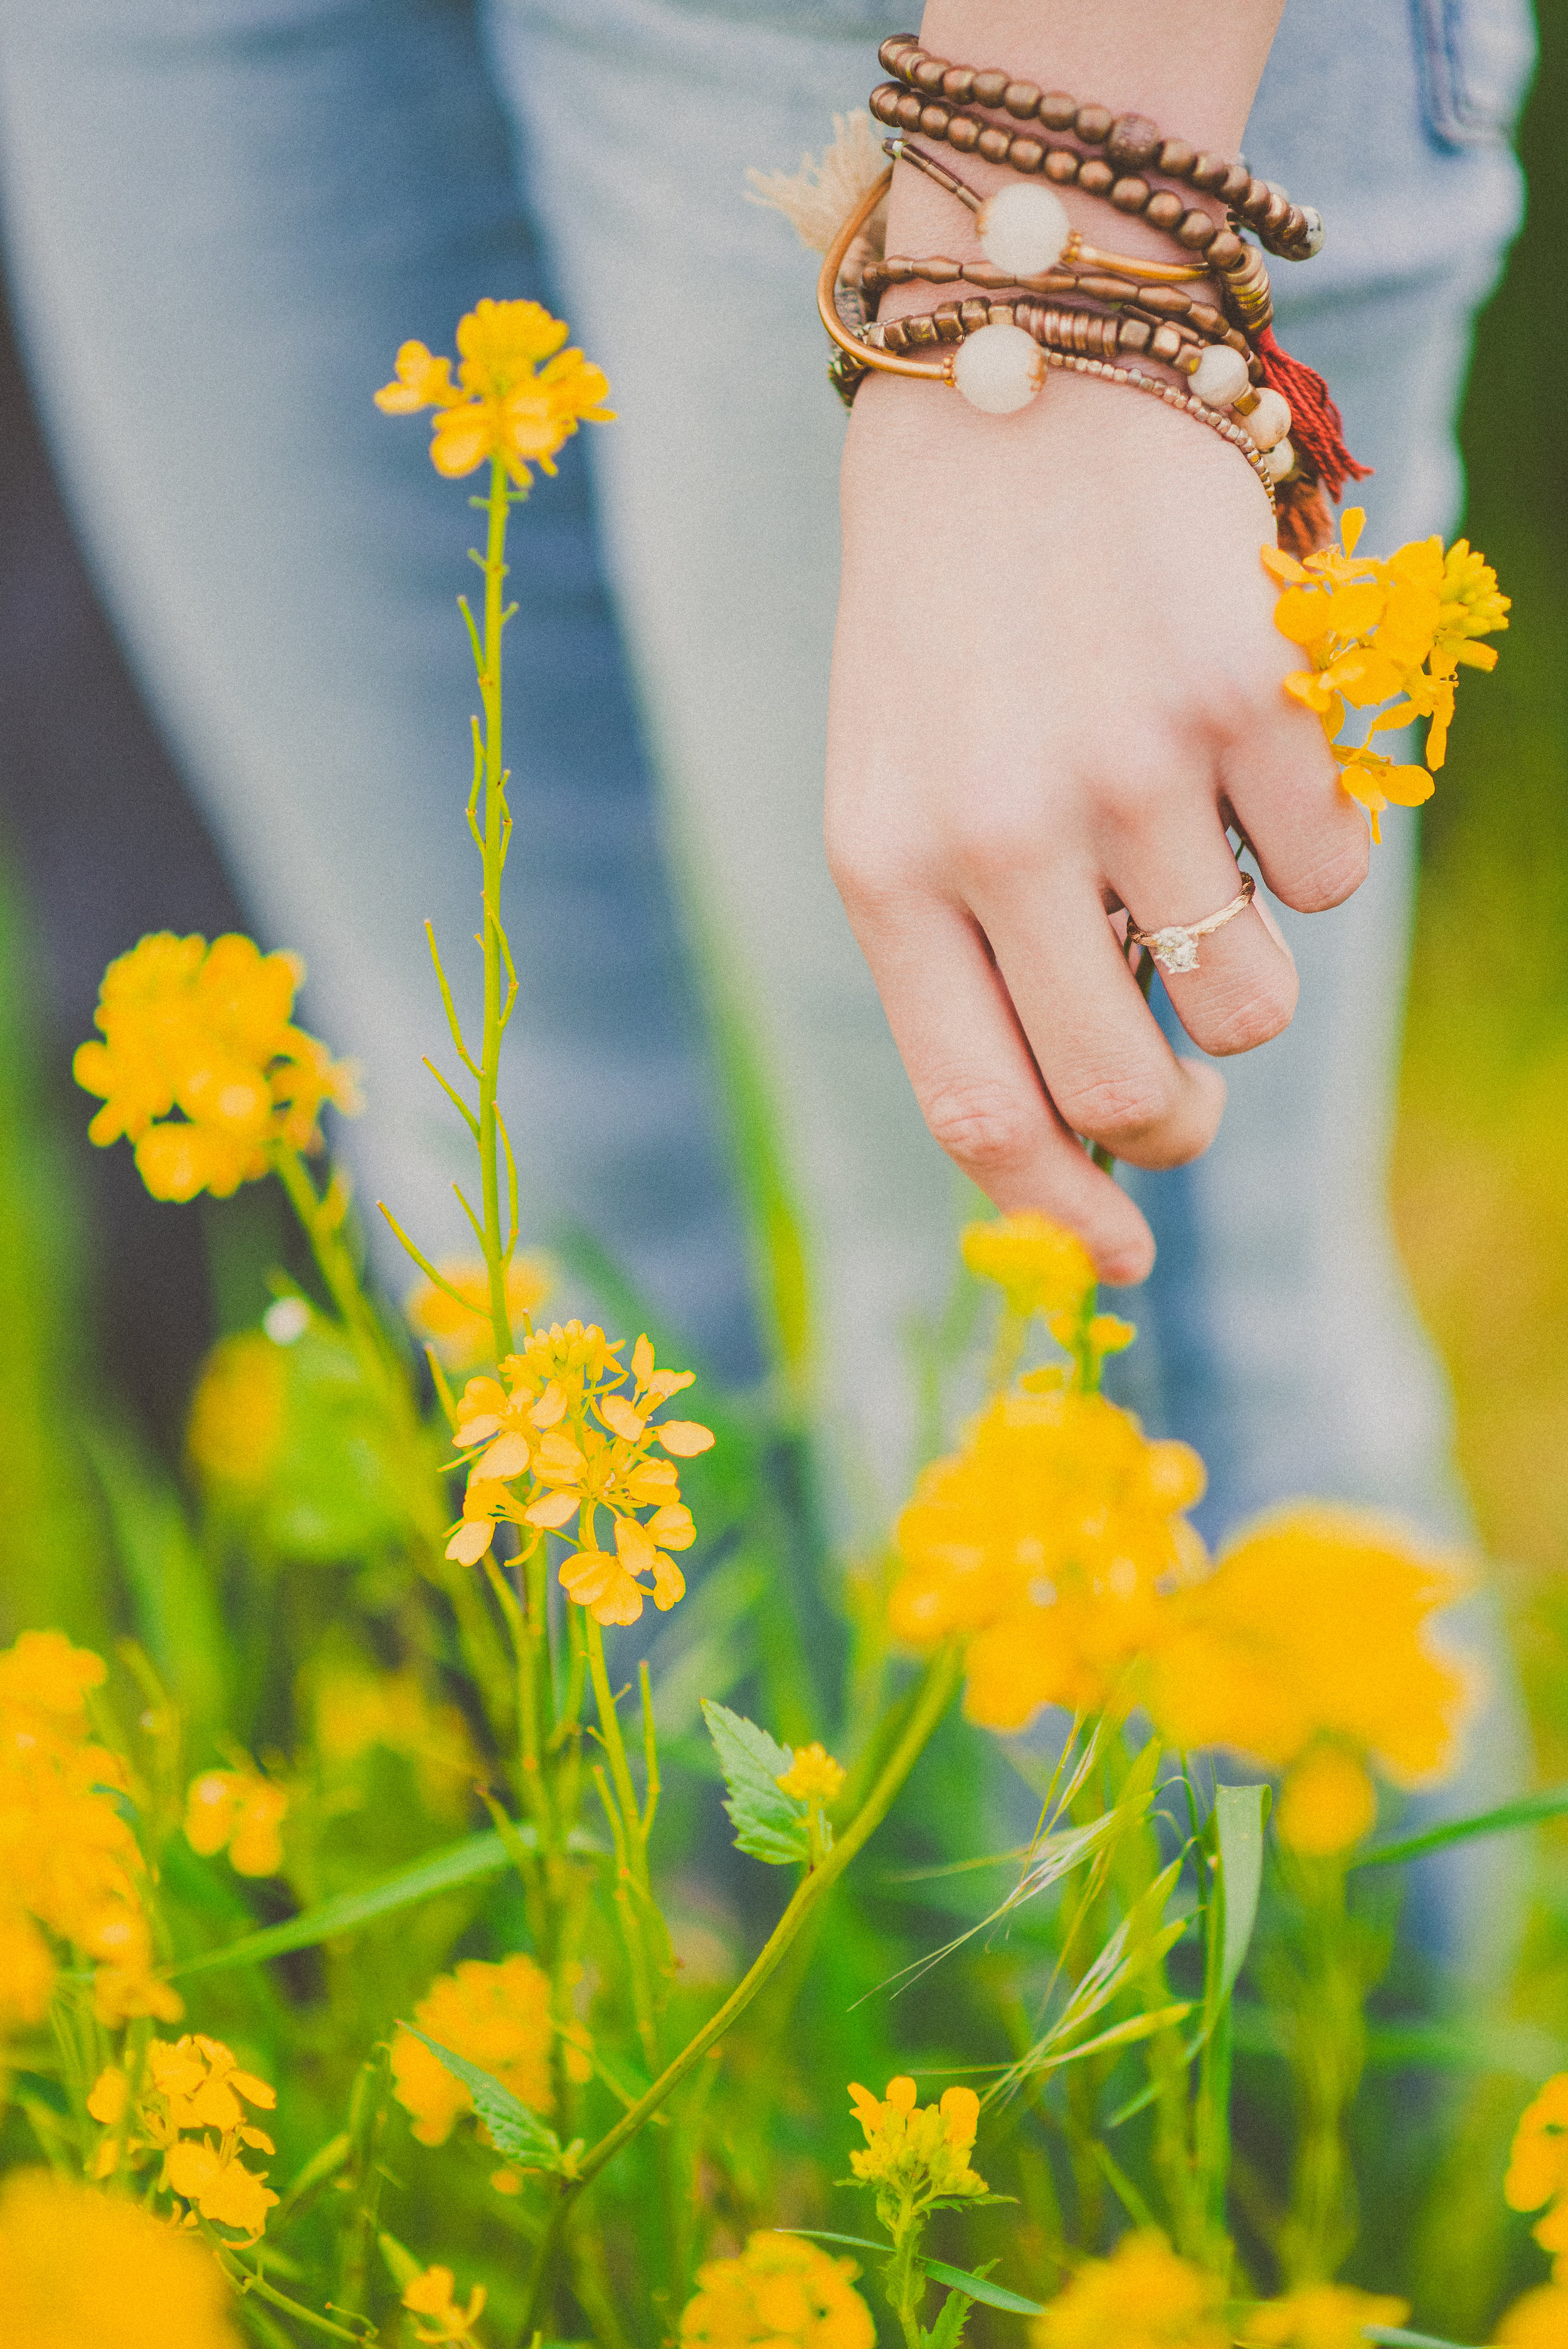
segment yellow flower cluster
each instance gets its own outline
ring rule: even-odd
[[[297,957],[282,952],[263,957],[251,939],[232,934],[212,942],[165,933],[148,936],[107,969],[94,1021],[103,1035],[78,1047],[73,1067],[78,1084],[105,1101],[88,1128],[93,1143],[106,1146],[124,1135],[134,1143],[137,1166],[149,1191],[160,1199],[187,1201],[203,1190],[222,1197],[268,1172],[271,1152],[279,1147],[307,1152],[320,1148],[319,1112],[329,1102],[348,1113],[359,1107],[352,1072],[319,1041],[291,1024],[294,998],[304,973]]]
[[[264,1488],[283,1450],[287,1423],[287,1373],[282,1349],[263,1332],[247,1331],[221,1340],[206,1359],[192,1398],[186,1439],[191,1461],[202,1476],[213,1484],[252,1494]]]
[[[1568,2341],[1568,2285],[1550,2282],[1529,2290],[1513,2302],[1491,2330],[1491,2338],[1497,2349],[1563,2349]]]
[[[1498,652],[1476,639],[1507,627],[1510,599],[1499,594],[1495,573],[1463,539],[1444,553],[1440,538],[1408,543],[1386,561],[1356,554],[1365,512],[1352,507],[1341,518],[1342,549],[1331,545],[1299,561],[1275,548],[1264,549],[1264,565],[1283,586],[1274,615],[1279,630],[1305,651],[1312,666],[1286,678],[1286,690],[1319,716],[1340,769],[1343,787],[1369,812],[1374,839],[1379,838],[1379,816],[1390,802],[1412,807],[1431,796],[1432,776],[1443,765],[1460,666],[1492,669]],[[1424,765],[1398,765],[1371,748],[1375,736],[1419,718],[1429,719]],[[1346,720],[1346,706],[1378,709],[1359,746],[1336,740]]]
[[[1069,1391],[1053,1372],[1040,1372],[994,1401],[970,1432],[962,1452],[927,1468],[898,1524],[896,1539],[904,1568],[890,1596],[890,1624],[897,1639],[929,1648],[954,1632],[968,1634],[966,1713],[977,1723],[1003,1733],[1021,1730],[1041,1705],[1097,1709],[1121,1700],[1129,1665],[1158,1635],[1162,1589],[1200,1568],[1202,1545],[1182,1516],[1202,1494],[1205,1474],[1198,1455],[1182,1443],[1148,1441],[1132,1417],[1097,1395]]]
[[[12,2349],[240,2349],[229,2320],[230,2293],[216,2262],[204,2247],[171,2229],[138,2203],[40,2170],[15,2172],[0,2189],[0,2302],[5,2340]]]
[[[472,1309],[467,1309],[444,1289],[428,1280],[417,1285],[406,1297],[404,1310],[417,1334],[433,1346],[444,1367],[453,1372],[469,1371],[491,1357],[489,1272],[482,1260],[443,1259],[435,1268]],[[552,1267],[542,1255],[515,1255],[506,1270],[505,1286],[509,1315],[514,1325],[531,1316],[549,1294],[552,1284]]]
[[[473,2285],[465,2307],[459,2308],[455,2300],[455,2278],[452,2271],[437,2264],[411,2278],[402,2294],[403,2305],[414,2315],[427,2319],[428,2323],[413,2325],[414,2338],[428,2349],[437,2349],[437,2344],[466,2344],[473,2343],[473,2328],[486,2304],[488,2295],[484,2285]]]
[[[201,2034],[188,2034],[174,2042],[152,2040],[133,2103],[132,2083],[122,2067],[111,2064],[99,2075],[88,2099],[88,2111],[104,2128],[97,2175],[111,2177],[120,2166],[138,2168],[150,2152],[162,2157],[157,2189],[170,2192],[209,2221],[231,2230],[243,2243],[254,2242],[263,2231],[267,2212],[279,2198],[264,2185],[264,2174],[245,2168],[242,2152],[274,2153],[273,2140],[253,2122],[246,2106],[272,2109],[276,2094],[267,2083],[241,2068],[226,2044]]]
[[[1399,2329],[1410,2313],[1408,2302],[1389,2296],[1369,2294],[1353,2287],[1326,2282],[1306,2286],[1260,2306],[1251,2314],[1238,2338],[1243,2349],[1364,2349],[1368,2328]]]
[[[1094,1264],[1078,1237],[1035,1212],[1026,1212],[967,1225],[961,1237],[961,1253],[966,1268],[976,1277],[992,1281],[1003,1290],[1009,1310],[1021,1319],[1076,1312],[1098,1279]]]
[[[1463,1587],[1458,1571],[1423,1553],[1398,1526],[1369,1512],[1298,1504],[1262,1519],[1222,1557],[1212,1577],[1173,1596],[1150,1656],[1143,1694],[1164,1737],[1178,1747],[1229,1746],[1288,1773],[1276,1821],[1282,1838],[1304,1855],[1324,1856],[1345,1849],[1372,1826],[1376,1805],[1366,1760],[1396,1784],[1408,1787],[1439,1778],[1449,1769],[1472,1685],[1471,1674],[1429,1645],[1429,1618]]]
[[[192,1849],[204,1857],[226,1849],[232,1867],[241,1875],[259,1878],[276,1874],[284,1862],[279,1829],[290,1805],[287,1792],[253,1768],[208,1771],[193,1780],[188,1789],[184,1829]]]
[[[124,1764],[93,1738],[85,1699],[107,1676],[101,1658],[76,1648],[58,1631],[30,1631],[0,1655],[0,2030],[40,2023],[48,2009],[57,1970],[51,1935],[93,1963],[95,2007],[100,2020],[112,2028],[136,2014],[175,2020],[182,2010],[177,1994],[152,1975],[152,1938],[144,1899],[146,1878],[139,1847],[119,1805],[128,1785]]]
[[[682,2313],[679,2329],[680,2349],[874,2349],[875,2329],[870,2310],[852,2284],[858,2271],[852,2261],[833,2258],[810,2241],[767,2231],[753,2232],[740,2256],[708,2261],[697,2270],[697,2289]]]
[[[1219,2280],[1176,2255],[1157,2230],[1146,2230],[1124,2236],[1109,2258],[1088,2261],[1030,2327],[1034,2349],[1229,2349],[1232,2334],[1224,2317],[1225,2287]]]
[[[438,1977],[413,2012],[416,2024],[431,2040],[488,2071],[524,2104],[543,2114],[553,2105],[549,2060],[552,2036],[549,1979],[531,1958],[519,1952],[498,1963],[472,1960],[459,1963],[453,1973]],[[394,2037],[390,2057],[395,2095],[411,2116],[415,2138],[430,2147],[444,2143],[460,2116],[473,2109],[470,2093],[420,2041],[400,2029]]]
[[[469,474],[490,458],[500,458],[514,485],[527,489],[531,461],[554,473],[553,455],[582,422],[614,421],[606,377],[576,348],[562,350],[570,329],[536,302],[485,298],[458,326],[459,380],[453,383],[450,358],[435,357],[421,341],[405,341],[397,353],[395,379],[375,394],[377,405],[387,414],[408,414],[434,407],[431,459],[438,471],[452,479]]]
[[[712,1446],[712,1432],[692,1421],[654,1421],[654,1414],[695,1375],[655,1368],[653,1348],[645,1335],[635,1342],[629,1373],[616,1359],[623,1341],[609,1342],[600,1328],[573,1321],[537,1332],[500,1367],[499,1377],[470,1379],[459,1405],[456,1441],[469,1461],[463,1515],[448,1542],[448,1557],[472,1565],[489,1550],[498,1518],[517,1524],[529,1542],[578,1519],[578,1548],[560,1568],[560,1583],[603,1625],[637,1621],[648,1594],[665,1611],[684,1596],[685,1579],[669,1553],[688,1548],[696,1537],[690,1512],[682,1505],[676,1460],[695,1456]],[[602,1508],[612,1523],[614,1549],[600,1548],[595,1519]]]
[[[793,1751],[790,1767],[778,1776],[776,1783],[786,1795],[798,1801],[831,1804],[842,1788],[848,1774],[818,1741]]]
[[[1514,2210],[1530,2211],[1547,2208],[1532,2230],[1537,2241],[1554,2257],[1553,2282],[1568,2286],[1568,2073],[1560,2073],[1548,2080],[1522,2115],[1514,2137],[1504,2188],[1505,2199]]]
[[[849,2085],[850,2098],[867,2141],[865,2150],[852,2150],[850,2158],[855,2178],[876,2186],[878,2213],[892,2232],[908,2217],[945,2198],[965,2199],[988,2192],[985,2181],[969,2166],[979,2118],[979,2101],[974,2090],[962,2086],[948,2087],[937,2104],[919,2108],[915,2082],[905,2075],[890,2081],[883,2101],[855,2082]]]

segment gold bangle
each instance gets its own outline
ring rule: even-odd
[[[893,174],[891,164],[841,225],[826,251],[818,283],[817,303],[823,326],[836,346],[864,368],[932,381],[952,381],[946,365],[911,360],[870,348],[846,328],[838,315],[835,295],[840,271],[851,244],[891,185]]]

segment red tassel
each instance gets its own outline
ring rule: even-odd
[[[1298,472],[1276,490],[1276,521],[1278,543],[1283,550],[1300,560],[1329,544],[1333,537],[1333,524],[1319,484]]]
[[[1346,479],[1360,480],[1369,477],[1372,470],[1357,462],[1345,442],[1343,420],[1323,378],[1314,368],[1292,357],[1279,345],[1271,327],[1265,327],[1253,338],[1268,385],[1286,398],[1292,411],[1291,440],[1310,472],[1316,476],[1336,502],[1340,499]]]

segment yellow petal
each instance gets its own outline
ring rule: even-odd
[[[655,1432],[665,1450],[678,1458],[695,1457],[712,1447],[716,1440],[712,1431],[697,1423],[676,1421],[660,1424]]]

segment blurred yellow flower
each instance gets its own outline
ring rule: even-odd
[[[483,1771],[461,1708],[431,1697],[412,1668],[380,1674],[356,1661],[328,1661],[312,1673],[310,1686],[317,1754],[329,1769],[349,1768],[377,1745],[412,1762],[425,1805],[437,1815],[461,1816]]]
[[[1376,1787],[1360,1760],[1340,1745],[1320,1742],[1313,1744],[1289,1772],[1273,1816],[1281,1843],[1305,1857],[1326,1857],[1348,1849],[1369,1833],[1377,1816]]]
[[[451,1371],[468,1371],[491,1357],[488,1269],[480,1260],[449,1258],[438,1261],[437,1270],[476,1309],[468,1311],[436,1284],[426,1280],[416,1286],[405,1299],[405,1315],[418,1336],[432,1344],[445,1367]],[[508,1313],[514,1323],[532,1314],[549,1294],[553,1281],[552,1268],[543,1255],[515,1255],[505,1274]]]
[[[282,1450],[286,1424],[287,1378],[283,1351],[269,1337],[258,1332],[246,1332],[221,1340],[207,1357],[193,1394],[186,1435],[192,1464],[211,1482],[251,1491],[265,1486]]]
[[[895,1536],[904,1568],[890,1596],[889,1623],[897,1639],[925,1649],[954,1632],[969,1634],[965,1708],[970,1719],[996,1731],[1019,1731],[1045,1703],[1091,1710],[1113,1702],[1131,1660],[1158,1639],[1167,1588],[1197,1571],[1204,1553],[1182,1514],[1202,1496],[1205,1475],[1199,1456],[1183,1444],[1145,1440],[1136,1420],[1101,1398],[1032,1379],[1026,1391],[1000,1394],[969,1431],[963,1451],[925,1469]]]
[[[451,360],[433,356],[421,341],[407,341],[398,351],[394,379],[374,396],[385,413],[407,414],[433,407],[431,458],[438,471],[453,479],[469,473],[489,458],[500,458],[516,487],[527,489],[531,461],[554,473],[553,454],[583,422],[614,421],[606,378],[579,349],[562,350],[570,329],[534,301],[485,298],[458,324],[459,382],[451,382]]]
[[[1491,2340],[1498,2349],[1568,2349],[1568,2285],[1551,2282],[1526,2292],[1512,2302],[1491,2330]]]
[[[235,1872],[251,1878],[277,1874],[284,1861],[279,1829],[290,1806],[287,1791],[252,1768],[207,1771],[192,1780],[188,1790],[184,1826],[188,1842],[201,1857],[210,1857],[225,1848]]]
[[[1568,2073],[1560,2073],[1548,2080],[1522,2115],[1514,2135],[1504,2188],[1505,2200],[1515,2210],[1528,2211],[1549,2206],[1532,2230],[1537,2241],[1555,2257],[1557,2281],[1568,2284]]]
[[[796,1800],[830,1804],[843,1786],[847,1774],[841,1765],[829,1754],[819,1741],[794,1750],[789,1769],[779,1776],[776,1782],[784,1793]]]
[[[103,1035],[78,1047],[73,1065],[77,1081],[106,1102],[88,1126],[92,1142],[106,1146],[124,1135],[133,1143],[139,1173],[155,1198],[185,1201],[204,1189],[220,1197],[268,1173],[271,1151],[280,1146],[306,1152],[319,1148],[318,1113],[328,1102],[348,1114],[360,1106],[352,1071],[290,1021],[294,998],[304,973],[297,957],[282,952],[263,957],[251,939],[233,934],[207,941],[165,933],[147,936],[107,969],[94,1021]]]
[[[414,2011],[415,2024],[433,2041],[490,2072],[525,2104],[542,2114],[552,2105],[549,2059],[552,2034],[549,1979],[532,1960],[520,1952],[498,1963],[466,1960],[450,1974],[439,1975]],[[395,2096],[413,2117],[413,2135],[430,2147],[444,2143],[460,2116],[473,2108],[469,2090],[409,2032],[400,2029],[394,2037],[391,2058]]]
[[[858,2271],[852,2261],[834,2258],[809,2240],[758,2230],[739,2256],[711,2261],[697,2268],[696,2291],[680,2316],[680,2349],[874,2349],[875,2330],[871,2312],[851,2282]]]
[[[0,2189],[0,2308],[10,2349],[240,2349],[229,2319],[232,2293],[208,2249],[170,2228],[136,2202],[39,2170],[15,2171]]]
[[[878,2217],[892,2232],[911,2216],[946,2198],[968,2198],[988,2192],[985,2181],[969,2166],[980,2114],[976,2093],[964,2085],[947,2088],[937,2104],[919,2108],[915,2082],[905,2075],[890,2081],[884,2099],[880,2100],[857,2083],[850,2084],[849,2096],[866,2139],[866,2148],[851,2151],[851,2166],[857,2178],[878,2187]]]
[[[1229,2349],[1231,2332],[1224,2319],[1225,2288],[1222,2282],[1176,2255],[1159,2233],[1150,2230],[1125,2235],[1109,2259],[1087,2261],[1029,2329],[1034,2349]]]
[[[472,2330],[489,2298],[485,2287],[476,2284],[471,2290],[465,2308],[459,2309],[454,2299],[455,2278],[452,2270],[434,2265],[410,2279],[402,2294],[403,2305],[414,2314],[429,2320],[429,2325],[417,2324],[413,2327],[415,2340],[425,2344],[469,2344],[473,2339]]]
[[[123,1761],[93,1739],[85,1698],[107,1675],[101,1658],[73,1647],[59,1631],[28,1631],[0,1655],[0,2023],[36,2023],[46,2013],[56,1975],[56,1955],[46,1935],[69,1945],[94,1968],[94,2002],[99,2020],[112,2028],[134,2015],[178,2018],[182,2003],[169,1985],[155,1979],[142,1854],[119,1803],[129,1785]]]
[[[960,1240],[964,1262],[972,1273],[1002,1288],[1009,1310],[1022,1319],[1036,1315],[1076,1314],[1097,1283],[1095,1266],[1082,1242],[1071,1232],[1032,1211],[973,1223],[965,1227]]]
[[[1440,1779],[1453,1765],[1460,1730],[1474,1692],[1474,1673],[1431,1644],[1430,1618],[1463,1588],[1463,1578],[1451,1562],[1432,1557],[1399,1526],[1375,1513],[1300,1503],[1264,1516],[1222,1557],[1212,1576],[1175,1597],[1148,1669],[1143,1694],[1166,1740],[1179,1747],[1229,1746],[1276,1768],[1306,1772],[1299,1797],[1287,1781],[1281,1812],[1306,1849],[1328,1852],[1333,1831],[1352,1842],[1367,1826],[1367,1795],[1354,1774],[1363,1756],[1396,1785],[1412,1786]]]
[[[657,1370],[650,1340],[638,1338],[629,1371],[616,1360],[623,1341],[608,1342],[602,1329],[574,1321],[537,1331],[500,1367],[499,1377],[470,1379],[459,1403],[456,1443],[469,1455],[469,1481],[461,1520],[451,1530],[446,1555],[472,1565],[489,1550],[496,1521],[503,1518],[521,1526],[530,1546],[545,1531],[560,1532],[575,1517],[580,1547],[560,1568],[561,1585],[602,1624],[631,1623],[642,1616],[645,1596],[665,1611],[684,1596],[685,1579],[669,1553],[688,1548],[696,1537],[690,1512],[681,1502],[676,1460],[696,1456],[713,1445],[712,1432],[696,1422],[653,1419],[669,1398],[693,1382],[694,1373]],[[601,1549],[595,1529],[600,1508],[612,1518],[614,1548]],[[521,1493],[510,1488],[526,1475]]]
[[[1410,2313],[1408,2302],[1394,2297],[1369,2294],[1353,2287],[1328,2282],[1307,2286],[1260,2306],[1248,2317],[1238,2339],[1242,2349],[1363,2349],[1368,2327],[1399,2329]]]
[[[162,2159],[155,2187],[177,2196],[205,2220],[232,2230],[247,2242],[259,2239],[277,2196],[264,2184],[264,2173],[246,2168],[243,2152],[274,2153],[273,2139],[256,2126],[249,2107],[270,2110],[277,2101],[271,2085],[242,2068],[227,2045],[202,2034],[187,2034],[176,2042],[150,2041],[136,2109],[130,2112],[130,2083],[123,2068],[111,2064],[98,2077],[88,2099],[88,2114],[108,2132],[99,2149],[97,2175],[108,2178],[121,2165],[135,2171],[151,2153]]]

